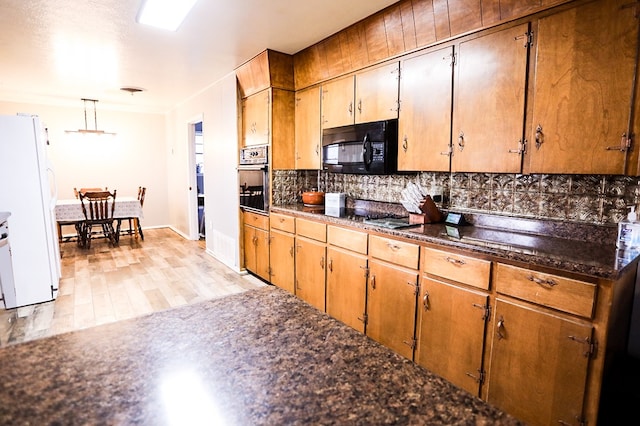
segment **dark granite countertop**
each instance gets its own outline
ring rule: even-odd
[[[513,418],[317,310],[285,291],[269,286],[258,290],[152,314],[147,316],[19,344],[0,349],[0,424],[22,425],[37,424],[169,425],[175,424],[276,425],[292,424],[405,425],[506,425],[519,424]]]
[[[498,260],[502,259],[521,262],[534,266],[548,267],[589,277],[615,280],[627,269],[636,265],[640,254],[639,250],[617,250],[615,243],[617,228],[599,226],[513,218],[485,215],[473,217],[474,226],[447,227],[444,223],[418,225],[395,229],[384,228],[366,222],[366,214],[361,211],[356,215],[352,209],[346,209],[335,215],[326,215],[323,208],[311,208],[298,204],[294,205],[272,206],[271,211],[318,219],[331,223],[369,230],[426,243],[430,243],[494,257]]]

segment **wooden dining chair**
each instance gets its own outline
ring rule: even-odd
[[[79,193],[91,192],[95,192],[108,191],[108,187],[105,187],[103,191],[103,189],[98,187],[90,188],[82,188],[79,190],[75,187],[73,188],[75,197],[77,200],[79,197]]]
[[[144,241],[144,237],[140,223],[139,217],[125,217],[121,218],[117,218],[117,233],[118,239],[120,235],[130,235],[134,234],[136,230],[140,236],[141,240]],[[146,191],[146,187],[139,186],[137,198],[140,203],[141,210],[143,208]],[[128,220],[128,229],[121,230],[121,224],[123,220]]]
[[[103,234],[110,242],[114,246],[118,246],[118,239],[113,226],[116,197],[116,189],[112,193],[108,191],[84,192],[81,190],[79,193],[82,209],[85,219],[82,224],[81,232],[82,246],[86,248],[90,248],[93,231],[93,226],[100,226]]]

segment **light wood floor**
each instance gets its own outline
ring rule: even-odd
[[[139,316],[173,307],[199,302],[264,286],[263,282],[253,276],[238,274],[206,253],[203,241],[189,241],[167,228],[145,230],[145,241],[140,241],[128,236],[121,237],[119,247],[110,247],[105,239],[93,240],[90,250],[81,249],[73,242],[61,243],[62,273],[57,300],[10,310],[0,310],[0,347],[61,333]]]

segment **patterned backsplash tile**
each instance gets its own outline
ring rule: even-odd
[[[443,194],[442,208],[472,213],[487,213],[527,218],[564,220],[574,222],[596,224],[614,224],[625,218],[628,211],[626,206],[640,203],[640,188],[638,178],[622,176],[588,175],[531,175],[511,174],[426,172],[407,174],[383,175],[361,175],[339,174],[317,171],[275,170],[273,174],[272,190],[274,205],[300,202],[302,192],[314,188],[327,192],[345,192],[348,198],[391,203],[400,203],[401,192],[409,182],[417,183],[432,195]]]

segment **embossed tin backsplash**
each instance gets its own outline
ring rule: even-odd
[[[443,194],[445,198],[440,207],[462,211],[497,214],[526,218],[553,219],[600,224],[614,224],[625,218],[628,211],[625,207],[638,201],[636,197],[638,178],[622,176],[596,175],[538,175],[471,173],[446,173],[426,172],[398,175],[364,175],[338,174],[314,171],[276,170],[273,174],[273,203],[278,205],[300,202],[300,192],[314,188],[327,192],[344,192],[351,198],[396,203],[400,202],[402,190],[408,182],[418,183],[432,195]]]

